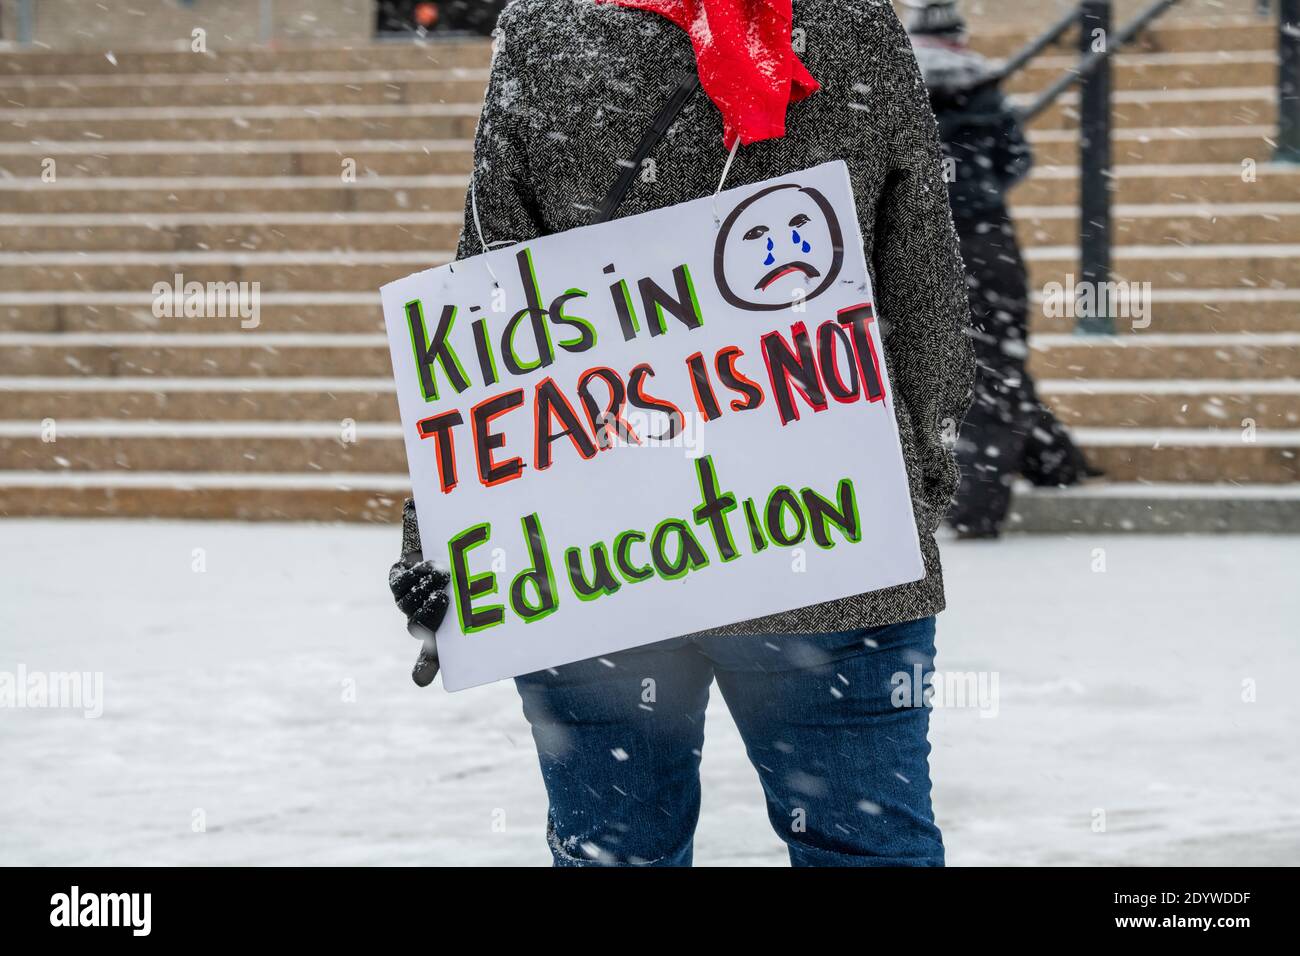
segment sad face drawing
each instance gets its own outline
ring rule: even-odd
[[[842,231],[834,211],[820,190],[795,184],[781,184],[763,189],[739,203],[723,222],[714,247],[714,277],[721,295],[731,306],[752,311],[778,311],[815,297],[829,288],[841,271],[843,259]]]

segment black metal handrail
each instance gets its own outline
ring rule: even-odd
[[[1100,51],[1093,51],[1088,48],[1086,33],[1081,39],[1082,59],[1044,91],[1027,107],[1021,111],[1022,120],[1029,122],[1051,106],[1059,96],[1072,86],[1085,80],[1092,75],[1113,55],[1131,42],[1148,26],[1170,8],[1182,0],[1154,0],[1151,4],[1138,14],[1116,34],[1108,39],[1104,49]],[[1083,2],[1068,17],[1074,24],[1087,19],[1086,7],[1094,6],[1110,6],[1109,2],[1102,4]],[[1026,50],[1035,44],[1030,43]]]
[[[1077,8],[1069,10],[1055,23],[1039,36],[1031,41],[1002,64],[997,72],[1000,80],[1012,75],[1027,65],[1033,59],[1057,41],[1074,26],[1079,22],[1079,12]]]
[[[1274,157],[1277,161],[1295,163],[1300,162],[1300,0],[1280,0],[1278,15],[1279,24],[1278,43],[1278,137]]]

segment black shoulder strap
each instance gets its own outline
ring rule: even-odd
[[[698,73],[692,69],[680,77],[672,94],[657,113],[650,128],[642,138],[634,153],[605,197],[593,221],[598,224],[610,220],[630,188],[635,177],[644,161],[664,137],[689,97],[699,85]]]

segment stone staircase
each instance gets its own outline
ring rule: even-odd
[[[408,485],[377,291],[382,283],[447,259],[455,244],[489,53],[483,41],[197,54],[0,53],[0,514],[391,520]],[[1169,22],[1116,67],[1116,278],[1153,283],[1151,324],[1094,340],[1075,337],[1068,319],[1036,316],[1032,363],[1044,392],[1108,475],[1108,481],[1070,492],[1027,492],[1018,498],[1016,521],[1021,529],[1298,530],[1300,506],[1300,169],[1270,165],[1275,118],[1274,25],[1254,18]],[[1074,100],[1068,96],[1033,126],[1039,168],[1013,197],[1035,289],[1077,271]],[[240,318],[156,318],[152,288],[179,273],[189,282],[260,282],[261,308],[257,328],[241,328]],[[1021,95],[1050,83],[1074,58],[1049,54],[1015,79]],[[993,55],[1009,53],[1027,37],[997,32],[979,41]]]

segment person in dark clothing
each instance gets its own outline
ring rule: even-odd
[[[1027,275],[1005,194],[1030,171],[1033,157],[1018,117],[1001,92],[999,74],[991,62],[965,45],[966,24],[954,0],[913,0],[908,27],[936,117],[945,156],[949,195],[967,275],[975,351],[979,367],[974,402],[958,435],[956,453],[963,473],[948,520],[962,538],[996,538],[1009,511],[1014,479],[1019,475],[1040,486],[1072,485],[1091,474],[1084,456],[1052,412],[1040,401],[1027,367],[1029,298]]]
[[[727,186],[754,183],[837,159],[847,164],[875,296],[926,575],[921,580],[718,628],[516,678],[549,797],[548,842],[556,865],[689,865],[700,802],[699,768],[705,707],[715,679],[735,718],[761,782],[771,820],[796,865],[942,865],[943,846],[930,801],[928,715],[920,687],[914,700],[896,702],[896,676],[933,673],[935,616],[945,605],[936,533],[956,487],[956,466],[943,441],[944,422],[962,419],[974,374],[963,272],[944,185],[934,118],[908,40],[891,5],[873,0],[796,0],[724,0],[514,0],[501,16],[488,88],[475,139],[474,168],[457,258],[587,224],[682,75],[698,72],[700,83],[652,155],[657,175],[637,177],[617,213],[626,217],[714,194],[733,148]],[[422,558],[413,506],[407,505],[402,559],[389,574],[399,608],[429,647],[446,611],[446,575]],[[414,675],[420,684],[433,678],[428,649]],[[793,26],[803,41],[794,53]]]

